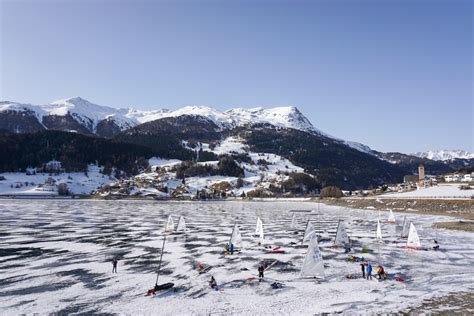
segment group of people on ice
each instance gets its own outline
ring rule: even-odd
[[[372,276],[373,268],[372,264],[369,262],[365,263],[365,262],[360,264],[361,268],[362,276],[362,278],[367,278],[367,280],[372,280]],[[379,279],[380,280],[386,280],[387,278],[385,271],[382,265],[379,264],[377,268],[376,275]]]

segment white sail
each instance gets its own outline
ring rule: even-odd
[[[405,215],[404,219],[402,229],[401,237],[406,238],[408,236],[409,232],[410,223],[407,219]]]
[[[175,227],[174,222],[172,216],[170,215],[167,222],[165,231],[174,231],[174,225]]]
[[[296,214],[293,214],[292,220],[291,222],[291,226],[289,226],[293,229],[295,229],[297,225],[297,223]]]
[[[376,238],[378,241],[382,241],[383,239],[382,234],[380,221],[378,219],[377,224],[376,234]]]
[[[389,212],[388,222],[396,222],[395,216],[394,215],[391,209]]]
[[[335,241],[335,245],[349,245],[349,239],[344,223],[341,221],[339,221],[338,228],[336,234]]]
[[[176,230],[178,232],[185,232],[186,230],[186,226],[185,219],[182,215],[179,219]]]
[[[303,239],[303,242],[310,240],[313,235],[316,235],[316,230],[314,225],[308,220],[306,228]]]
[[[313,234],[310,240],[309,246],[301,270],[301,276],[313,277],[316,276],[324,277],[324,265],[322,255],[318,246],[317,235]]]
[[[263,228],[263,224],[260,218],[261,217],[257,217],[257,219],[255,231],[255,235],[259,235],[261,231]]]
[[[257,221],[256,226],[255,235],[259,237],[259,241],[262,243],[264,242],[264,238],[263,223],[259,217],[257,217]]]
[[[409,235],[408,233],[407,246],[410,247],[419,248],[421,247],[421,243],[415,227],[412,222],[411,224],[410,222]]]
[[[229,243],[234,245],[235,250],[236,249],[238,249],[242,248],[242,236],[238,227],[237,224],[235,224],[233,229],[231,237]]]

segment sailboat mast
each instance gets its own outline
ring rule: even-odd
[[[231,246],[232,242],[232,240],[234,233],[236,225],[235,223],[231,234],[231,236],[229,242],[229,248]]]
[[[158,283],[159,278],[160,274],[161,267],[162,263],[162,259],[164,251],[164,248],[166,240],[166,232],[164,235],[163,243],[161,251],[160,259],[158,268],[156,281],[155,285],[159,284]]]

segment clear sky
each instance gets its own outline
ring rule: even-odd
[[[457,149],[474,150],[473,71],[473,2],[460,0],[298,1],[195,1],[29,0],[1,0],[0,100],[6,100],[40,104],[67,97],[80,96],[98,104],[119,107],[131,106],[143,109],[176,108],[186,105],[206,105],[218,108],[295,105],[309,118],[316,128],[340,138],[361,142],[377,150],[409,152],[437,149]]]

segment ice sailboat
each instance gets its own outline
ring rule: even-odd
[[[346,230],[344,223],[342,220],[339,220],[336,234],[334,244],[334,246],[348,246],[350,242],[349,237]]]
[[[376,234],[376,240],[380,242],[383,242],[383,239],[382,234],[380,221],[378,219],[377,223]]]
[[[391,211],[390,209],[389,214],[387,221],[389,223],[396,223],[396,219],[394,214],[392,210]]]
[[[166,239],[166,228],[164,234],[160,257],[155,284],[153,288],[148,290],[147,294],[145,295],[154,295],[159,291],[166,290],[172,288],[174,285],[174,283],[168,282],[169,283],[158,284],[161,271],[162,261],[165,247]]]
[[[229,248],[231,244],[232,245],[233,245],[235,250],[240,250],[242,247],[242,236],[238,227],[237,224],[234,224],[234,225],[231,236],[229,242]]]
[[[264,242],[264,238],[263,223],[260,218],[261,217],[257,217],[257,220],[255,232],[255,236],[257,236],[260,244],[263,244]]]
[[[176,227],[176,232],[185,232],[186,230],[186,225],[184,216],[181,216],[178,221],[177,228]]]
[[[421,243],[416,229],[414,225],[410,222],[408,237],[406,245],[401,248],[413,249],[411,250],[417,250],[421,249]]]
[[[165,231],[166,232],[170,232],[174,231],[175,225],[174,226],[174,221],[171,215],[169,215],[166,226]]]
[[[324,264],[323,260],[322,255],[319,248],[316,233],[311,236],[310,241],[308,248],[301,270],[300,275],[302,277],[317,277],[324,278]]]
[[[407,219],[405,215],[404,217],[403,224],[402,226],[401,237],[404,238],[408,237],[410,225],[410,223]]]
[[[310,240],[313,235],[316,235],[316,229],[314,225],[308,220],[305,231],[302,242],[303,243],[308,240]]]
[[[291,225],[290,224],[291,229],[296,229],[297,227],[297,221],[296,214],[293,214],[292,218]]]

